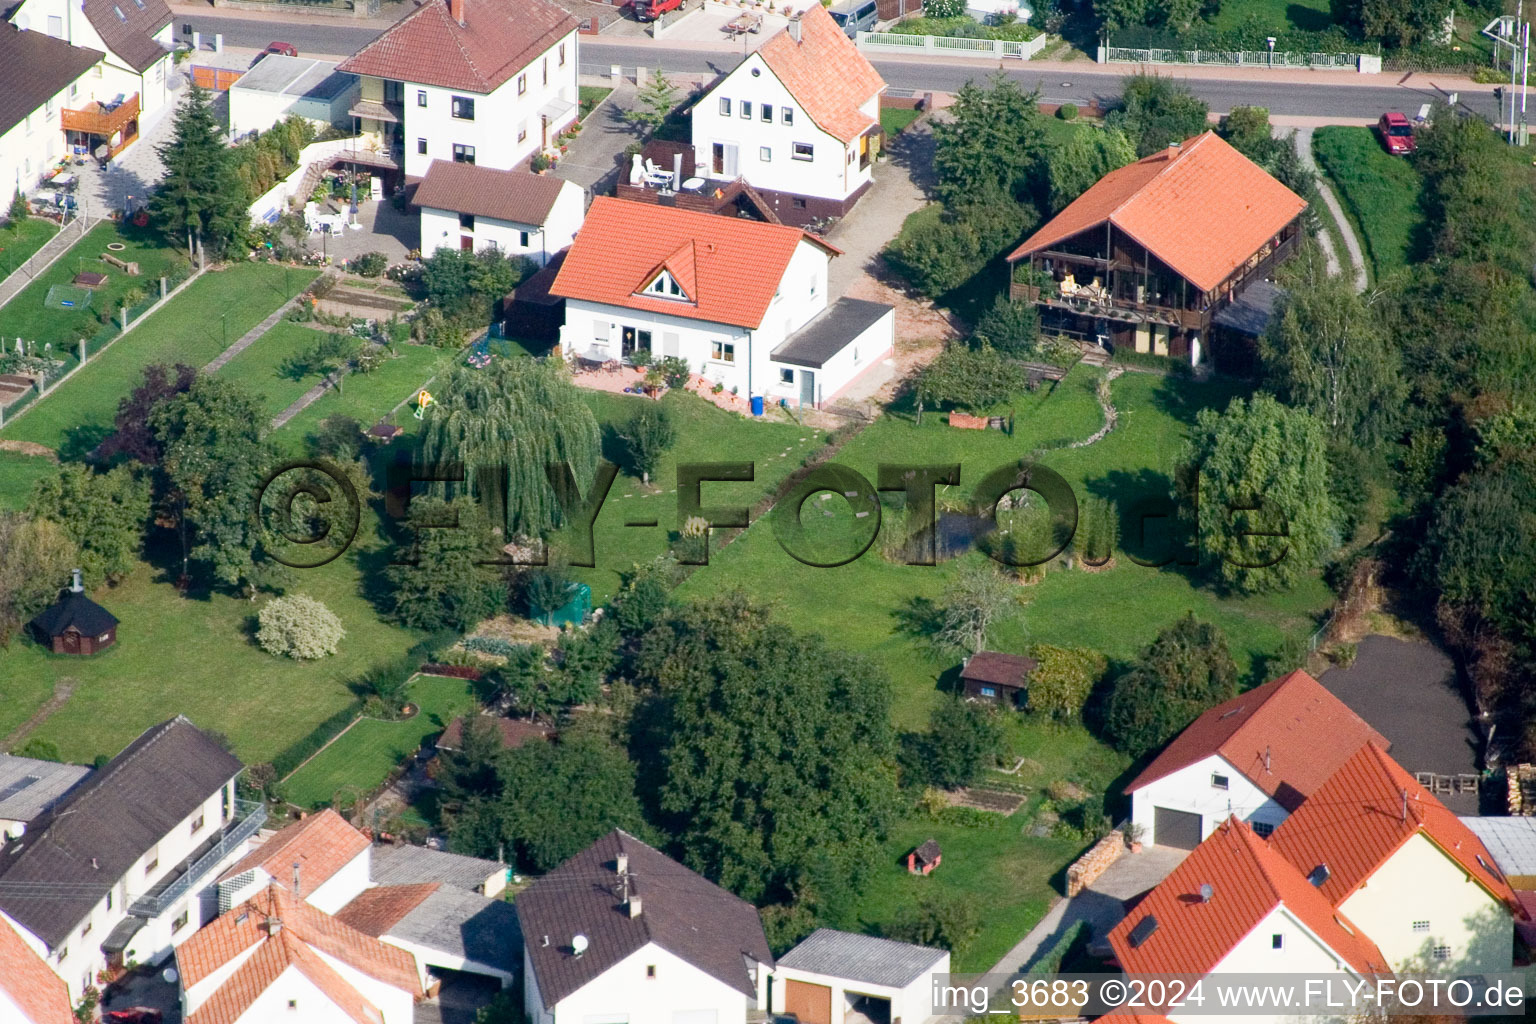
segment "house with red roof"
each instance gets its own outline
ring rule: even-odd
[[[831,400],[859,375],[885,359],[894,345],[894,311],[886,304],[845,298],[828,303],[828,265],[838,248],[800,228],[601,196],[595,199],[549,290],[566,302],[560,344],[567,357],[587,362],[628,361],[641,349],[655,358],[679,357],[701,376],[741,395],[815,407]]]
[[[312,907],[280,886],[272,885],[203,928],[177,949],[177,964],[186,1024],[257,1024],[290,1019],[319,1024],[412,1024],[416,1001],[423,997],[425,977],[413,956]]]
[[[220,904],[226,908],[239,904],[275,883],[324,912],[335,913],[370,885],[371,840],[329,807],[294,822],[266,836],[259,836],[253,849],[224,872],[217,881]]]
[[[1454,969],[1458,974],[1511,971],[1515,923],[1527,921],[1526,912],[1482,840],[1374,742],[1366,744],[1332,774],[1268,840],[1273,848],[1303,874],[1332,906],[1373,938],[1395,970]]]
[[[1126,788],[1132,803],[1131,821],[1143,829],[1144,842],[1192,850],[1223,821],[1236,816],[1263,838],[1271,833],[1363,746],[1372,741],[1387,749],[1388,742],[1308,673],[1297,670],[1207,710],[1179,734]]]
[[[1264,281],[1299,245],[1306,202],[1215,134],[1209,131],[1107,174],[1022,243],[1006,258],[1013,270],[1012,299],[1037,304],[1045,331],[1099,346],[1122,348],[1199,363],[1210,351],[1210,337],[1215,320],[1252,286]]]
[[[360,98],[348,113],[358,119],[364,150],[373,150],[377,167],[421,179],[435,159],[510,171],[554,144],[557,134],[577,119],[577,19],[549,0],[428,0],[337,66],[338,70],[360,77]]]
[[[1365,929],[1336,908],[1291,863],[1234,816],[1226,820],[1111,931],[1107,940],[1120,967],[1129,975],[1233,975],[1292,974],[1320,978],[1357,979],[1388,971],[1387,959]],[[1175,1011],[1165,1017],[1126,1017],[1121,1019],[1198,1020],[1198,1014],[1185,1017]]]
[[[718,185],[743,177],[768,203],[781,222],[798,225],[845,215],[871,186],[880,139],[879,100],[887,84],[827,11],[813,4],[805,12],[719,80],[695,105],[691,114],[694,175]]]

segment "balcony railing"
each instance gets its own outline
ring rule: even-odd
[[[166,912],[245,841],[257,832],[267,819],[265,805],[259,802],[236,800],[234,810],[236,817],[210,844],[189,858],[178,873],[173,873],[134,902],[128,910],[131,915],[147,919],[156,917]]]
[[[1105,295],[1096,297],[1063,296],[1056,294],[1042,296],[1037,286],[1017,282],[1011,285],[1010,294],[1014,300],[1036,303],[1085,315],[1137,322],[1155,323],[1192,329],[1203,329],[1210,310],[1204,312],[1137,302]]]
[[[134,94],[112,107],[97,103],[83,109],[64,109],[61,113],[62,128],[110,138],[138,117],[140,109],[139,94]]]

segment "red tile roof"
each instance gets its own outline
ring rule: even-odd
[[[276,883],[288,889],[293,888],[294,865],[298,866],[301,893],[311,893],[370,847],[370,840],[333,810],[328,808],[281,829],[246,855],[221,876],[220,882],[260,867]]]
[[[213,993],[186,1018],[186,1024],[236,1024],[257,999],[290,969],[300,972],[355,1024],[384,1024],[380,1010],[299,939],[285,929],[265,942]]]
[[[17,1024],[73,1024],[74,1018],[66,985],[5,920],[0,920],[0,990],[27,1016]]]
[[[412,199],[414,205],[537,226],[544,223],[561,191],[569,183],[551,175],[540,175],[521,170],[504,170],[453,161],[433,160]]]
[[[1048,248],[1109,221],[1203,291],[1213,290],[1305,209],[1306,202],[1209,130],[1176,148],[1171,147],[1106,175],[1030,237],[1007,258],[1011,261]]]
[[[1126,790],[1132,792],[1216,753],[1268,795],[1293,810],[1368,741],[1387,747],[1390,743],[1306,672],[1298,670],[1207,710],[1174,739]]]
[[[555,729],[532,721],[494,716],[480,716],[492,723],[501,736],[502,745],[510,750],[534,739],[550,740],[555,734]],[[449,722],[435,744],[439,750],[456,750],[461,747],[466,719],[461,716]]]
[[[365,890],[334,914],[336,920],[366,935],[380,937],[440,888],[440,882],[391,886],[379,886]]]
[[[274,885],[223,915],[193,935],[177,949],[177,959],[184,986],[189,989],[249,949],[271,941],[267,922],[276,917],[283,925],[277,936],[288,936],[375,979],[418,996],[423,994],[413,957],[404,951],[384,944],[295,897],[279,886]]]
[[[542,53],[579,26],[575,17],[546,0],[464,0],[464,22],[462,26],[450,16],[447,0],[429,0],[337,66],[341,72],[488,94],[533,62]],[[574,45],[567,54],[568,61],[575,61]]]
[[[808,241],[835,255],[841,251],[812,234],[797,228],[604,197],[595,198],[550,290],[556,296],[750,328],[760,327],[799,242]],[[688,294],[687,301],[639,295],[664,266],[671,271]]]
[[[1387,961],[1374,943],[1337,912],[1295,868],[1235,817],[1219,826],[1107,936],[1121,967],[1131,974],[1179,973],[1204,974],[1212,969],[1275,908],[1281,905],[1344,960],[1355,972],[1364,974],[1387,970]],[[1156,929],[1135,947],[1129,937],[1149,915],[1156,918]],[[1201,898],[1201,885],[1209,884],[1214,892],[1208,903]]]
[[[1325,863],[1329,874],[1318,890],[1337,907],[1353,893],[1411,837],[1422,834],[1462,868],[1475,881],[1519,916],[1524,914],[1510,886],[1495,865],[1494,858],[1473,832],[1378,746],[1372,742],[1357,752],[1276,829],[1269,843],[1304,875]]]
[[[877,118],[862,113],[860,107],[885,90],[887,84],[825,9],[813,4],[800,16],[800,39],[797,43],[787,28],[768,40],[757,52],[818,127],[846,143],[878,124]]]

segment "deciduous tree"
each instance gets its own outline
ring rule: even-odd
[[[80,564],[89,587],[122,580],[137,564],[149,518],[151,501],[148,481],[126,465],[100,474],[79,463],[63,465],[57,475],[38,481],[28,506],[29,515],[58,523],[80,549]]]
[[[958,572],[938,599],[940,622],[932,640],[936,647],[958,654],[969,655],[984,649],[993,626],[1000,621],[1017,614],[1020,610],[1016,585],[989,560],[968,562]]]
[[[998,296],[992,307],[979,319],[971,340],[974,346],[992,348],[1011,358],[1026,358],[1037,352],[1040,340],[1039,319],[1035,306],[1030,302],[1014,301],[1005,294]]]
[[[990,708],[966,701],[957,696],[945,696],[935,707],[930,716],[929,731],[921,745],[926,776],[923,781],[947,790],[972,785],[995,760],[1002,746],[1002,725],[996,712]]]
[[[55,600],[69,581],[69,574],[79,560],[78,548],[59,524],[45,520],[35,520],[22,513],[0,512],[0,647],[8,646],[13,636],[35,616]]]
[[[1115,128],[1091,129],[1074,132],[1067,142],[1052,151],[1048,159],[1049,198],[1052,210],[1059,211],[1109,173],[1136,160],[1136,149],[1123,131]]]
[[[1137,74],[1125,78],[1120,102],[1106,117],[1106,126],[1120,129],[1134,143],[1138,156],[1144,157],[1160,151],[1174,143],[1180,143],[1203,132],[1207,126],[1208,105],[1196,97],[1182,81],[1153,74]]]
[[[1129,668],[1116,679],[1108,701],[1104,724],[1111,742],[1136,759],[1164,745],[1207,708],[1236,695],[1237,672],[1224,635],[1215,626],[1196,620],[1191,613],[1160,632]]]
[[[968,80],[956,95],[954,103],[946,109],[947,118],[932,125],[935,142],[934,168],[937,176],[937,192],[948,208],[955,210],[968,205],[983,205],[1018,197],[1034,171],[1044,139],[1044,128],[1037,104],[1038,93],[1025,93],[1016,82],[999,73],[991,77],[985,87]]]
[[[461,632],[506,606],[507,585],[491,562],[498,558],[497,546],[483,511],[467,496],[448,501],[431,497],[412,500],[410,522],[416,537],[410,550],[400,552],[401,562],[386,568],[395,619],[405,626],[423,629],[453,629]]]
[[[266,653],[302,660],[311,660],[334,654],[345,633],[340,621],[323,603],[305,594],[290,594],[270,599],[258,614],[257,642]]]
[[[1028,705],[1029,711],[1062,721],[1071,720],[1080,715],[1094,687],[1106,671],[1107,663],[1103,655],[1085,648],[1072,648],[1036,643],[1027,652],[1037,663],[1028,680]]]
[[[642,405],[630,419],[626,425],[621,436],[624,442],[631,469],[641,475],[643,482],[648,483],[662,456],[675,443],[676,431],[666,410],[655,402]]]

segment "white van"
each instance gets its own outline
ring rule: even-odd
[[[879,19],[876,0],[853,0],[853,2],[845,3],[832,7],[829,11],[833,19],[843,30],[849,38],[855,38],[858,31],[873,31]]]

